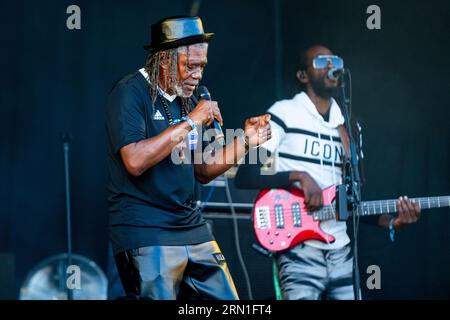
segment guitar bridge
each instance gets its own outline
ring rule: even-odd
[[[260,206],[262,207],[258,207],[255,209],[256,213],[256,218],[257,228],[260,229],[269,229],[271,228],[270,217],[270,208],[267,206]]]

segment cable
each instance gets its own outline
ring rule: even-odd
[[[244,273],[247,289],[249,299],[253,301],[253,296],[252,292],[250,279],[248,273],[246,265],[242,256],[240,245],[239,234],[237,219],[236,213],[234,208],[230,191],[229,186],[228,179],[224,174],[225,182],[225,188],[227,199],[229,204],[233,219],[233,225],[235,240],[235,244],[239,262]]]
[[[352,80],[351,73],[350,69],[347,69],[347,73],[349,84],[349,121],[351,120],[352,114]],[[359,231],[360,216],[357,216],[356,223],[356,227],[355,240],[357,240],[358,231]],[[358,146],[358,158],[360,155],[360,151]]]
[[[67,266],[72,266],[72,237],[71,214],[71,207],[70,184],[69,159],[69,150],[70,148],[69,143],[72,138],[71,134],[66,132],[61,132],[60,136],[63,142],[64,159],[65,181],[66,210],[67,239]],[[73,291],[67,286],[67,300],[73,300]]]
[[[190,16],[197,16],[199,12],[201,4],[201,0],[194,0],[191,5]]]
[[[200,213],[204,213],[203,212],[207,204],[210,200],[216,188],[216,186],[214,185],[212,185],[209,191],[207,196],[203,202],[201,202],[201,206],[200,206],[199,211]]]
[[[346,69],[347,74],[349,83],[349,121],[351,120],[352,114],[352,82],[351,73],[350,69]]]

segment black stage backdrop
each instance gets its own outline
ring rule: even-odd
[[[239,127],[246,116],[264,112],[277,98],[290,98],[296,91],[294,72],[300,50],[305,44],[322,43],[343,57],[353,76],[353,111],[363,125],[366,174],[367,183],[362,194],[366,200],[387,199],[406,194],[410,196],[441,195],[450,193],[450,157],[449,120],[450,82],[448,61],[450,20],[450,3],[446,1],[291,1],[252,0],[206,1],[197,1],[206,30],[217,33],[209,52],[209,63],[203,80],[220,104],[226,127]],[[3,1],[1,5],[1,96],[0,133],[1,145],[0,168],[0,252],[15,254],[16,293],[28,271],[42,259],[66,251],[63,151],[58,133],[64,130],[72,133],[71,165],[73,213],[73,251],[96,261],[106,272],[107,240],[105,133],[102,109],[106,95],[115,81],[141,67],[146,57],[141,45],[149,42],[149,24],[165,16],[189,14],[192,1]],[[360,230],[360,253],[363,294],[366,299],[450,299],[450,261],[449,238],[450,209],[428,210],[416,225],[398,232],[395,243],[389,243],[387,230],[363,225]],[[269,258],[246,259],[250,267],[255,298],[263,299],[273,297]],[[215,223],[218,240],[222,241],[225,253],[231,261],[235,256],[229,224]],[[366,290],[367,266],[376,264],[381,267],[381,290]],[[71,3],[81,7],[81,30],[68,30],[66,9]],[[372,3],[381,7],[381,30],[368,30],[366,9]],[[230,265],[242,298],[247,297],[239,264],[232,261]],[[248,240],[243,242],[247,257],[251,257]],[[241,227],[248,238],[250,224]]]

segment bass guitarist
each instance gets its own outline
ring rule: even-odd
[[[342,173],[341,167],[347,136],[343,129],[344,119],[337,103],[332,97],[336,95],[338,87],[338,81],[328,73],[332,68],[343,69],[343,60],[324,46],[312,46],[301,54],[299,67],[296,74],[304,90],[291,99],[276,102],[268,111],[271,116],[272,139],[261,146],[275,156],[276,175],[261,175],[257,165],[244,164],[240,166],[236,178],[236,187],[257,189],[268,188],[286,188],[299,182],[305,195],[304,201],[308,211],[316,211],[323,205],[322,188],[341,183]],[[353,300],[354,296],[352,273],[353,256],[351,251],[350,240],[346,231],[346,223],[333,220],[321,222],[321,229],[335,238],[334,243],[326,243],[315,240],[308,240],[284,251],[276,252],[274,256],[278,270],[279,282],[283,298],[289,300],[305,299],[310,300],[326,299]],[[414,203],[405,196],[399,198],[397,202],[398,215],[394,218],[387,214],[377,217],[376,223],[383,227],[397,229],[405,225],[414,223],[419,219],[421,211],[418,204]]]

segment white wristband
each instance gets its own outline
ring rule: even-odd
[[[195,130],[196,129],[196,125],[194,121],[189,117],[186,116],[185,118],[188,123],[192,128],[192,130]]]

